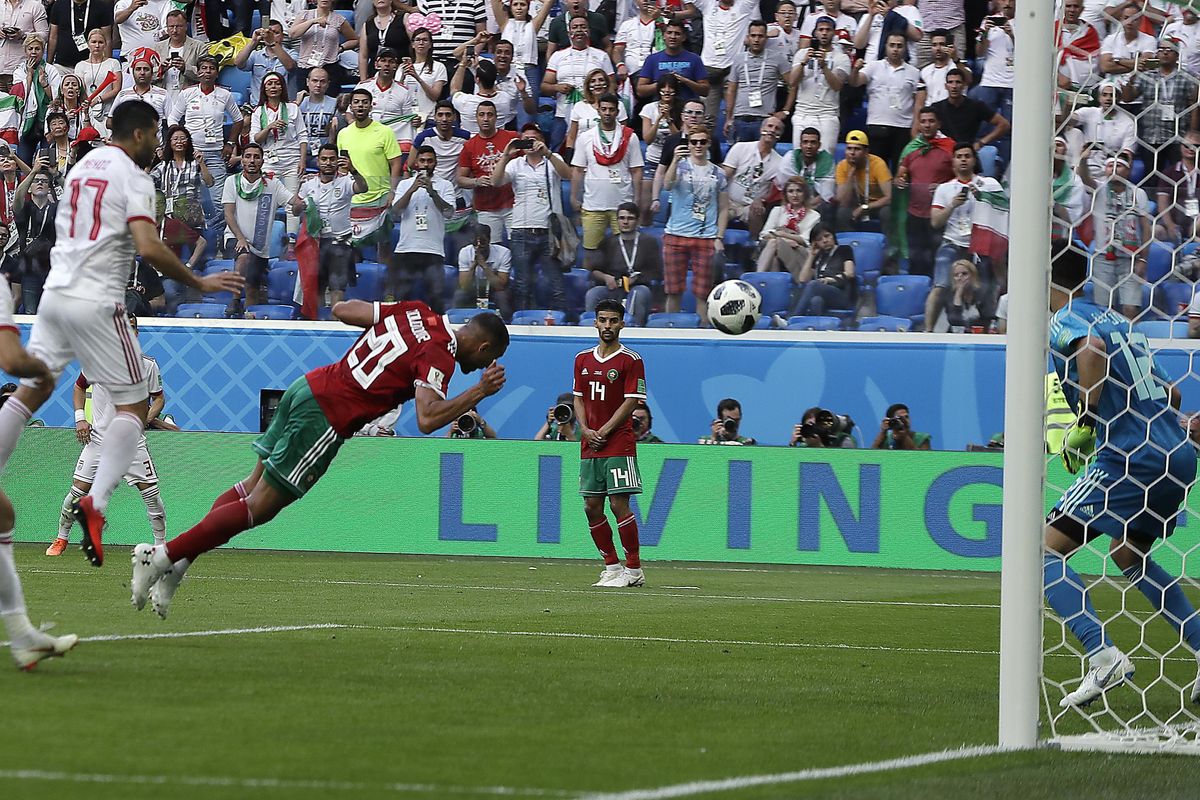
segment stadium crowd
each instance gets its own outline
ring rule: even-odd
[[[190,296],[143,265],[131,265],[128,305],[140,314],[323,318],[340,298],[420,298],[460,319],[489,306],[517,324],[581,323],[603,298],[624,300],[630,325],[706,326],[706,298],[714,282],[743,275],[764,295],[762,327],[979,332],[1004,330],[1016,0],[564,0],[357,1],[352,8],[294,0],[182,3],[169,0],[2,0],[0,9],[0,246],[19,311],[36,313],[65,175],[82,150],[103,144],[113,107],[138,96],[163,113],[161,161],[153,168],[164,236],[198,273],[234,268],[248,278],[245,296]],[[1093,253],[1092,296],[1132,317],[1169,326],[1191,302],[1195,271],[1200,21],[1191,9],[1167,2],[1114,3],[1062,0],[1053,209],[1056,229]],[[1193,332],[1200,335],[1200,304],[1194,304]]]

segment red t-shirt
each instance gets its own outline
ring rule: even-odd
[[[306,376],[315,399],[336,432],[343,437],[349,438],[366,423],[383,415],[415,396],[416,386],[430,388],[444,399],[455,368],[456,338],[439,315],[421,302],[374,303],[374,324],[367,328],[343,358],[335,363],[312,370]]]
[[[924,156],[918,150],[908,154],[901,162],[908,170],[909,193],[908,214],[927,220],[931,216],[932,190],[943,183],[953,180],[954,176],[951,155],[942,148],[934,145]]]
[[[500,159],[508,143],[517,138],[517,133],[500,128],[492,138],[485,138],[478,134],[471,137],[463,147],[459,159],[459,166],[468,168],[471,177],[491,175],[494,166]],[[497,211],[514,207],[514,196],[511,182],[499,187],[482,187],[474,189],[473,207],[477,211]]]
[[[627,398],[645,399],[646,393],[644,363],[637,353],[623,346],[605,359],[599,357],[595,348],[581,352],[575,357],[573,395],[583,398],[586,427],[595,430],[606,424]],[[598,451],[590,449],[585,440],[581,442],[581,458],[597,458],[636,455],[636,439],[632,427],[631,418],[627,417],[609,437],[604,447]]]

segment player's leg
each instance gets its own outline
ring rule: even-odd
[[[630,508],[630,496],[642,492],[640,473],[635,456],[606,458],[605,475],[610,507],[617,522],[617,531],[626,556],[624,576],[627,586],[644,586],[644,576],[641,570],[639,532],[636,518]]]
[[[248,477],[238,482],[218,496],[211,506],[210,511],[228,503],[247,497],[263,474],[263,461],[259,458],[253,471]]]
[[[86,495],[91,486],[90,482],[82,481],[76,478],[72,483],[68,492],[64,497],[60,512],[60,519],[58,532],[55,541],[45,550],[45,555],[54,557],[59,556],[65,551],[69,541],[71,529],[75,522],[74,510],[79,501]]]
[[[52,637],[33,627],[28,618],[20,582],[16,569],[13,555],[12,534],[15,518],[12,506],[6,495],[0,492],[0,619],[3,619],[13,658],[19,668],[25,670],[31,669],[40,661],[46,658],[63,655],[77,643],[76,635]]]
[[[151,527],[154,544],[159,545],[165,543],[165,508],[161,499],[158,482],[137,482],[135,486],[141,495],[146,508],[149,522]]]
[[[39,315],[33,326],[27,348],[28,352],[45,363],[57,381],[63,369],[75,356],[60,320],[62,309],[57,295],[51,294],[45,298],[39,309]],[[44,384],[28,379],[22,379],[19,388],[0,408],[0,475],[4,471],[22,432],[36,411],[45,403],[55,388],[54,383]]]
[[[605,563],[605,568],[595,586],[605,586],[608,582],[621,574],[623,569],[617,554],[612,530],[604,509],[604,502],[607,491],[603,479],[604,458],[580,458],[580,492],[584,500],[584,508],[591,536]]]

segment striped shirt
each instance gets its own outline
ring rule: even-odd
[[[477,26],[486,23],[484,0],[418,0],[418,9],[423,15],[437,14],[442,24],[441,31],[433,37],[433,57],[438,60],[445,60],[452,57],[452,51],[475,36]]]

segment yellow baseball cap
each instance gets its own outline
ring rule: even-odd
[[[866,134],[860,130],[853,130],[848,133],[845,138],[845,143],[865,146],[869,146],[869,140]]]

